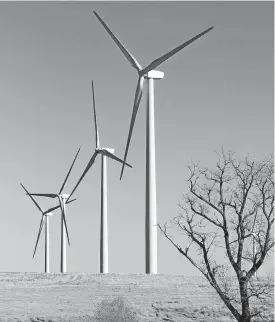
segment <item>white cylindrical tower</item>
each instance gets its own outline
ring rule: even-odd
[[[65,273],[67,272],[66,253],[66,229],[64,220],[62,214],[61,216],[61,267],[60,269],[61,273]],[[65,218],[66,211],[65,213],[65,203],[66,199],[64,199],[61,197],[58,199],[60,200],[61,210],[63,213]]]
[[[155,133],[154,110],[154,78],[148,78],[147,81],[148,86],[147,101],[147,110],[146,133],[146,203],[145,226],[145,230],[146,238],[145,236],[146,258],[146,274],[157,274],[157,225],[156,192],[156,182],[155,159]]]
[[[49,216],[47,213],[44,218],[45,222],[45,273],[49,273],[50,271],[50,262],[49,257],[50,259],[49,248]]]
[[[106,156],[102,154],[101,157],[101,217],[100,238],[100,273],[108,273],[108,232],[107,211],[107,163]]]

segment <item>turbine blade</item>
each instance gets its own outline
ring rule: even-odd
[[[97,124],[96,111],[95,102],[94,87],[93,80],[92,82],[92,86],[93,100],[94,116],[95,127],[96,141],[96,148],[99,148],[100,144],[99,140],[99,136]]]
[[[29,193],[25,187],[24,188],[23,184],[20,183],[20,184],[29,196],[31,199],[35,204],[39,210],[43,213],[43,210],[42,209],[35,200]]]
[[[130,125],[128,137],[124,156],[122,168],[120,176],[120,180],[121,180],[123,173],[128,152],[131,138],[134,125],[140,102],[141,100],[143,87],[144,77],[142,76],[140,76],[138,82],[135,94],[132,116]]]
[[[158,58],[152,62],[146,67],[140,72],[144,75],[155,68],[165,61],[190,44],[199,38],[213,29],[215,27],[211,27],[207,29],[189,40],[184,43],[173,49],[167,53]]]
[[[79,148],[75,157],[72,164],[71,165],[71,166],[63,183],[63,184],[60,189],[59,194],[61,194],[63,190],[69,176],[76,160],[81,148]]]
[[[95,151],[89,162],[80,178],[77,183],[76,186],[75,186],[67,200],[67,204],[69,200],[77,188],[81,181],[82,181],[86,174],[89,170],[93,164],[95,160],[98,153],[99,152]]]
[[[102,152],[100,152],[108,157],[110,157],[110,158],[115,160],[123,164],[125,163],[125,165],[126,165],[131,168],[132,168],[132,166],[120,159],[113,154],[106,150],[102,150]]]
[[[60,201],[61,209],[61,213],[65,227],[67,238],[69,246],[70,246],[70,242],[69,237],[67,225],[65,213],[65,209],[64,207],[63,200]]]
[[[73,199],[69,201],[67,199],[66,204],[68,204],[77,200],[76,198],[74,199]]]
[[[60,205],[53,207],[44,212],[44,216],[45,215],[61,207],[60,206]],[[77,199],[73,199],[70,201],[65,203],[67,204],[72,202],[76,200]]]
[[[51,198],[55,198],[59,195],[55,194],[49,194],[35,193],[29,193],[30,196],[42,196]]]
[[[44,216],[45,215],[61,207],[60,206],[60,205],[53,207],[48,209],[48,210],[44,212]]]
[[[100,17],[94,10],[94,13],[103,26],[120,49],[132,66],[133,67],[137,70],[140,71],[142,68],[140,64],[138,62],[133,56],[118,39],[112,32]]]
[[[42,215],[40,223],[39,231],[38,234],[35,247],[33,255],[32,259],[33,258],[34,258],[38,244],[39,240],[44,224],[44,217],[46,216]]]

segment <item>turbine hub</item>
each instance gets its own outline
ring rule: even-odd
[[[152,70],[148,72],[145,76],[145,78],[150,79],[148,78],[156,79],[160,79],[164,78],[164,73],[162,71]]]

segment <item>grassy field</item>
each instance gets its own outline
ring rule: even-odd
[[[31,273],[0,273],[0,321],[29,321],[38,322],[45,321],[84,322],[93,321],[93,315],[99,303],[105,299],[113,299],[120,296],[125,297],[138,314],[139,322],[151,321],[186,322],[192,321],[209,322],[225,322],[234,321],[228,310],[221,301],[214,291],[203,278],[167,275],[150,276],[142,274],[110,274],[106,275],[82,273],[76,274],[53,274]],[[269,308],[271,317],[273,309]]]

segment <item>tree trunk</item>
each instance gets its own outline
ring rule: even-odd
[[[250,312],[249,301],[247,291],[247,280],[241,278],[239,282],[240,288],[240,292],[242,307],[242,313],[241,317],[240,322],[251,322],[251,317]]]

